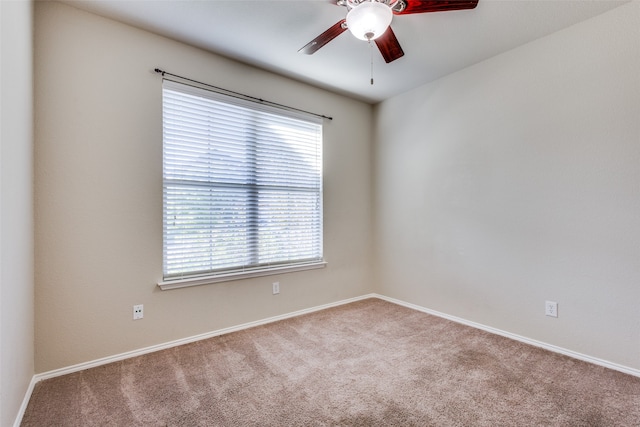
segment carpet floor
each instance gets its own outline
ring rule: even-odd
[[[608,426],[640,426],[640,378],[580,361],[381,300],[373,298],[153,353],[39,382],[35,387],[22,422],[22,426]]]

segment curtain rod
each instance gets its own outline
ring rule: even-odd
[[[325,115],[319,114],[273,102],[262,99],[230,90],[222,88],[185,77],[167,72],[155,67],[154,72],[162,74],[163,77],[167,75],[212,88],[225,94],[232,94],[232,96],[243,99],[249,99],[253,101],[294,111],[300,112],[329,120],[333,120],[333,118]]]

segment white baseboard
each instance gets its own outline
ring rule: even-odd
[[[139,349],[70,366],[34,375],[36,383],[43,380],[60,376],[111,363],[166,349],[234,332],[282,320],[342,305],[369,298],[376,297],[375,293],[347,299],[314,307],[267,318],[205,333]]]
[[[436,311],[400,300],[373,293],[356,297],[272,317],[181,339],[86,362],[34,375],[27,391],[13,427],[19,427],[35,385],[40,381],[131,358],[154,352],[242,330],[342,305],[370,298],[376,298],[449,320],[544,349],[638,377],[640,377],[640,370],[628,367],[579,353],[553,345],[491,327]]]
[[[560,347],[508,332],[495,328],[453,316],[400,300],[373,293],[374,297],[412,309],[436,316],[478,329],[498,335],[544,349],[580,360],[638,377],[640,377],[640,370],[629,367],[586,355]]]
[[[27,390],[18,414],[14,423],[14,427],[20,427],[25,412],[35,386],[40,381],[77,372],[99,366],[178,346],[226,334],[262,325],[342,305],[365,299],[376,297],[375,293],[361,296],[313,307],[238,325],[165,343],[147,347],[74,365],[34,375]]]
[[[31,380],[20,407],[14,423],[12,427],[20,427],[24,415],[28,404],[35,386],[38,381],[35,375]]]

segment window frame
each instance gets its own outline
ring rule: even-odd
[[[199,87],[170,80],[164,78],[163,83],[162,119],[163,127],[163,271],[163,278],[157,285],[163,290],[214,283],[314,269],[323,268],[327,265],[323,253],[323,198],[322,147],[323,143],[321,119],[305,114],[271,106],[256,102],[242,99]],[[313,239],[319,239],[319,257],[315,256],[310,259],[294,259],[281,262],[274,262],[263,265],[235,266],[217,270],[213,269],[203,272],[194,271],[168,275],[164,275],[168,270],[166,266],[167,235],[167,203],[168,181],[176,181],[167,178],[165,168],[166,157],[165,100],[165,89],[175,92],[198,97],[240,108],[246,109],[258,114],[265,113],[296,120],[300,120],[319,126],[319,137],[316,156],[319,163],[319,186],[316,191],[319,199],[319,207],[315,208],[319,219],[319,231],[317,226],[310,228],[318,233]],[[255,208],[255,204],[245,202],[242,206],[247,210]],[[244,253],[248,253],[252,246],[244,244]],[[245,176],[255,179],[254,175],[249,174]],[[249,150],[256,150],[256,146],[251,146]],[[251,191],[248,187],[255,188],[252,184],[245,187]],[[285,195],[287,186],[283,186]],[[210,182],[212,188],[216,185]]]

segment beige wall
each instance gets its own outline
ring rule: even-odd
[[[371,106],[216,56],[153,34],[56,3],[38,2],[36,6],[35,82],[36,98],[35,186],[36,226],[36,372],[42,372],[223,328],[365,294],[370,291],[370,174]],[[324,246],[328,268],[317,270],[161,292],[156,285],[162,274],[162,149],[161,78],[151,70],[156,67],[225,88],[335,117],[324,124]],[[132,305],[144,304],[144,320],[132,322]],[[271,282],[280,281],[281,295],[271,295]]]
[[[32,51],[33,33],[33,7],[30,1],[0,1],[0,155],[0,387],[0,426],[13,425],[34,373],[34,308],[33,202],[33,91],[32,87],[33,67]]]
[[[378,279],[377,292],[422,306],[639,370],[640,366],[640,2],[634,2],[381,103],[375,112],[377,145],[374,151],[376,260]],[[559,318],[544,316],[544,300],[559,302]]]
[[[640,299],[640,216],[640,124],[639,2],[635,2],[381,103],[373,115],[368,105],[222,58],[185,45],[56,3],[36,3],[35,95],[36,99],[35,155],[36,259],[36,372],[42,372],[376,291],[418,305],[633,368],[640,369],[640,317],[636,310]],[[325,125],[325,269],[162,292],[154,285],[161,277],[161,83],[155,66],[230,89],[335,117]],[[545,299],[559,301],[559,319],[543,316]],[[132,304],[145,304],[145,319],[131,321]],[[271,296],[271,282],[281,282],[281,295]],[[372,159],[370,142],[376,136]],[[373,263],[370,250],[378,248]]]

